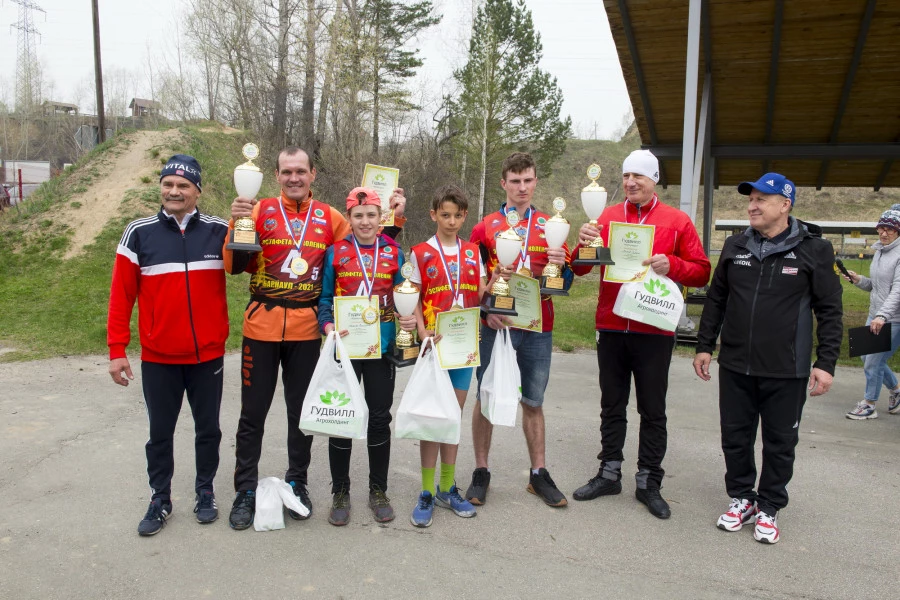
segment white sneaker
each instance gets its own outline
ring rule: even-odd
[[[741,499],[733,498],[727,512],[723,514],[718,518],[717,527],[726,531],[739,531],[744,524],[756,522],[758,510],[755,503],[745,499]]]
[[[754,531],[754,539],[759,542],[771,544],[777,543],[780,539],[780,532],[777,526],[777,516],[769,514],[763,511],[758,511],[758,516]]]
[[[865,401],[861,401],[850,411],[845,416],[849,419],[856,420],[875,419],[878,415],[875,406]]]
[[[890,391],[889,396],[889,403],[888,412],[891,414],[896,414],[900,413],[900,390],[896,391]]]

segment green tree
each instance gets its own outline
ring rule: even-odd
[[[403,110],[411,110],[415,108],[409,101],[409,91],[403,87],[403,82],[414,75],[423,62],[418,56],[418,49],[407,49],[407,44],[423,30],[440,22],[441,17],[432,15],[433,6],[429,0],[411,3],[392,0],[368,0],[364,7],[364,19],[370,31],[368,53],[371,57],[372,97],[372,152],[377,156],[380,143],[379,128],[383,104],[390,104]]]
[[[486,179],[489,174],[499,176],[500,163],[506,154],[516,149],[534,153],[542,175],[549,174],[552,162],[564,152],[566,140],[571,134],[571,118],[560,119],[563,97],[556,78],[538,68],[542,53],[540,35],[535,31],[530,10],[526,8],[524,0],[487,0],[475,13],[467,64],[453,74],[461,89],[460,97],[450,102],[452,137],[454,147],[466,163],[480,166],[479,218],[483,216]]]

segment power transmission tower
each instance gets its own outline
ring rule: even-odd
[[[19,4],[19,21],[11,26],[19,30],[18,36],[16,78],[16,111],[27,114],[31,112],[40,101],[41,87],[40,65],[37,57],[35,38],[40,34],[33,24],[33,11],[47,12],[32,0],[10,0],[15,4]]]

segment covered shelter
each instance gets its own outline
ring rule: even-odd
[[[681,184],[681,208],[695,219],[701,178],[704,186],[704,245],[709,252],[713,189],[720,185],[733,185],[771,171],[783,172],[799,186],[900,187],[900,3],[893,0],[621,0],[604,1],[642,143],[660,159],[660,184]]]

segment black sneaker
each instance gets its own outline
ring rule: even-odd
[[[620,494],[622,490],[621,482],[617,480],[613,480],[602,477],[602,468],[596,476],[590,479],[587,484],[577,489],[573,494],[573,498],[578,501],[591,500],[601,496]]]
[[[347,490],[342,489],[333,495],[333,501],[328,520],[329,523],[336,526],[345,526],[349,522],[351,505],[349,496]]]
[[[650,513],[661,519],[667,519],[672,515],[668,503],[662,497],[659,488],[652,487],[644,489],[640,488],[636,489],[635,496],[639,501],[646,505]]]
[[[288,511],[290,517],[295,520],[307,520],[312,514],[312,504],[306,486],[294,481],[289,482],[293,490],[294,493],[303,505],[307,507],[308,511],[308,515],[304,516],[290,509]]]
[[[395,517],[394,512],[389,499],[384,492],[378,486],[374,486],[370,491],[368,504],[373,513],[375,522],[384,523],[392,521]]]
[[[530,481],[527,487],[527,491],[536,495],[542,499],[546,504],[552,507],[562,507],[567,505],[567,499],[558,489],[556,485],[545,468],[540,468],[538,474],[531,473],[530,477]]]
[[[229,518],[230,527],[236,530],[243,530],[249,528],[253,523],[255,512],[255,491],[251,490],[237,492]]]
[[[197,521],[202,524],[212,523],[218,519],[218,511],[215,496],[212,490],[202,490],[196,497],[194,511]]]
[[[490,483],[491,475],[487,468],[477,468],[473,471],[472,482],[466,492],[465,497],[474,505],[481,505],[485,504],[487,491]]]
[[[165,502],[160,499],[155,499],[150,502],[147,512],[139,524],[138,531],[139,535],[144,536],[152,536],[159,532],[165,525],[172,511],[172,505],[170,501]]]

